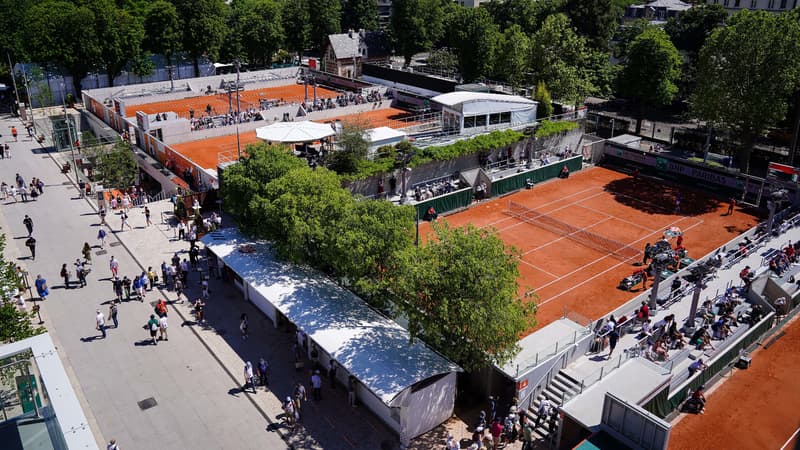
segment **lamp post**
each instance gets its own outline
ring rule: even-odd
[[[72,160],[72,164],[74,171],[75,178],[76,184],[79,180],[78,173],[76,163],[75,152],[73,138],[72,133],[72,129],[67,112],[67,107],[65,98],[66,94],[66,84],[63,75],[61,84],[62,88],[62,98],[63,108],[64,112],[65,124],[67,128],[67,137],[69,142]]]
[[[9,68],[11,72],[12,76],[12,80],[17,104],[17,108],[19,107],[20,101],[18,90],[16,82],[16,77],[13,76],[13,67],[9,52],[7,52],[7,55],[9,64]]]
[[[236,76],[236,89],[237,111],[237,116],[235,121],[236,131],[237,148],[238,160],[241,160],[241,148],[239,130],[238,126],[240,118],[240,98],[239,94],[240,84],[240,68],[241,64],[239,60],[237,59],[233,61],[236,69],[237,78]]]

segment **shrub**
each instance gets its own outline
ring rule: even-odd
[[[545,120],[540,123],[536,130],[535,135],[536,138],[542,138],[552,136],[578,128],[578,124],[576,122],[566,121],[556,121],[556,122]]]

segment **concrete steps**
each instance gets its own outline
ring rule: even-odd
[[[527,412],[530,421],[535,424],[534,431],[534,438],[546,440],[555,438],[554,432],[557,431],[559,425],[556,420],[552,422],[550,417],[539,417],[538,410],[543,399],[547,398],[553,408],[557,408],[562,405],[562,401],[567,401],[576,395],[580,392],[580,384],[574,379],[560,370],[542,392],[532,403]]]

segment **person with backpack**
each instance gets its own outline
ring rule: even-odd
[[[123,290],[124,290],[126,300],[130,300],[131,296],[131,280],[126,276],[124,276],[121,282]]]
[[[155,314],[151,314],[149,320],[145,326],[149,329],[150,335],[153,345],[157,345],[156,335],[159,329],[159,322],[157,318],[156,320]]]
[[[71,288],[70,277],[70,273],[67,267],[67,263],[63,263],[61,270],[60,275],[64,280],[64,284],[66,290]]]

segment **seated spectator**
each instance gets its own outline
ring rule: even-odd
[[[559,178],[565,179],[569,177],[570,173],[569,172],[569,168],[565,165],[564,165],[561,170],[559,174]]]
[[[650,312],[649,307],[645,301],[642,301],[639,309],[637,315],[637,319],[641,322],[649,321],[648,320],[650,316]]]
[[[438,215],[435,210],[433,206],[429,207],[424,217],[425,222],[426,221],[435,221],[438,217]]]
[[[697,390],[694,391],[691,396],[686,405],[696,410],[698,414],[704,414],[706,399],[704,396],[704,386],[700,385]]]
[[[666,361],[668,356],[668,351],[665,344],[664,339],[659,339],[652,345],[652,350],[656,361]]]
[[[684,348],[686,342],[682,333],[676,331],[670,335],[670,342],[671,348],[677,349],[679,350]]]
[[[707,347],[711,347],[713,351],[715,349],[711,344],[711,338],[708,332],[708,325],[698,329],[692,336],[690,340],[690,344],[695,346],[699,350],[703,350]]]
[[[751,272],[751,269],[749,265],[742,269],[742,270],[739,275],[741,280],[743,281],[745,287],[749,287],[752,281],[753,275]]]
[[[690,375],[691,376],[695,374],[697,372],[707,369],[707,367],[704,363],[702,358],[698,358],[698,359],[691,363],[689,367],[688,368]]]
[[[652,330],[651,319],[648,318],[648,319],[643,322],[642,325],[640,337],[651,336],[652,334]]]

